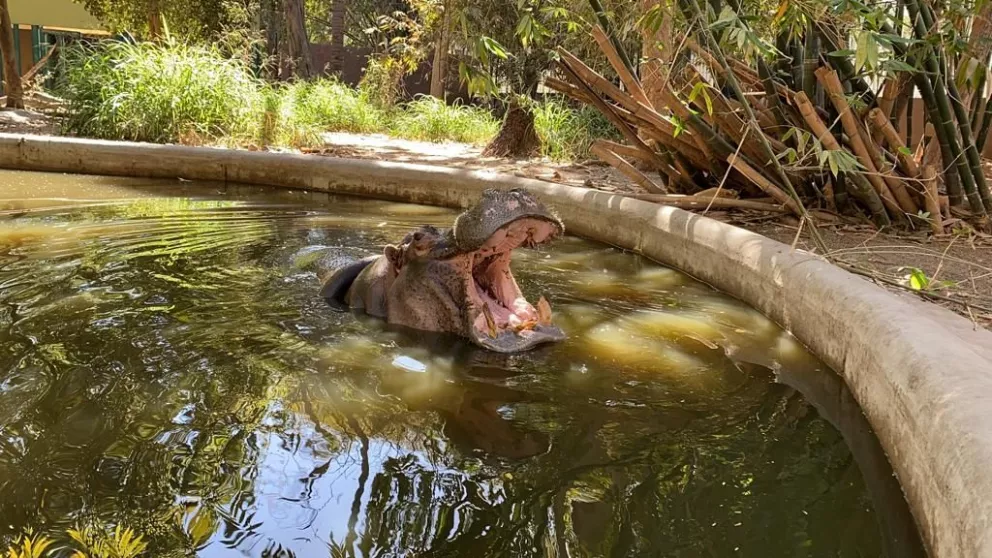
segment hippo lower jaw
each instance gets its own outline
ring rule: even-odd
[[[493,233],[476,251],[458,256],[467,260],[461,267],[465,272],[466,300],[469,304],[468,314],[469,336],[476,344],[493,351],[505,353],[522,352],[542,344],[563,341],[567,335],[551,322],[551,307],[543,297],[536,308],[525,298],[514,279],[510,266],[512,251],[521,246],[537,246],[550,240],[560,233],[560,225],[541,218],[525,217],[510,222]]]

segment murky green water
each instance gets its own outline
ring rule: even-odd
[[[376,321],[330,311],[318,297],[315,277],[286,268],[290,254],[309,243],[381,246],[421,223],[449,225],[454,212],[440,209],[263,189],[3,172],[0,215],[0,533],[7,539],[29,526],[65,541],[64,529],[83,524],[131,526],[151,541],[149,556],[650,556],[906,556],[919,552],[910,518],[880,449],[841,383],[787,334],[746,306],[672,270],[606,247],[568,237],[541,252],[518,251],[513,264],[522,287],[532,300],[545,293],[570,338],[565,343],[510,358],[481,352],[457,340],[392,331]]]

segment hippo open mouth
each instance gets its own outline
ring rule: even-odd
[[[542,296],[534,306],[523,295],[510,269],[512,254],[516,248],[538,246],[564,233],[564,226],[556,214],[525,190],[486,190],[478,203],[459,215],[452,228],[443,230],[425,224],[407,234],[399,244],[385,246],[382,254],[359,258],[332,248],[322,248],[314,264],[322,283],[321,296],[335,309],[363,310],[368,314],[384,318],[390,323],[425,331],[448,332],[460,335],[489,350],[505,353],[524,351],[541,344],[564,340],[565,334],[551,322],[551,307]]]
[[[520,247],[534,247],[547,242],[560,234],[561,229],[558,223],[534,217],[524,217],[510,222],[498,229],[474,252],[467,255],[471,260],[471,272],[466,274],[466,288],[472,311],[469,317],[472,324],[472,337],[475,342],[489,349],[501,352],[514,352],[525,350],[538,344],[559,341],[565,338],[565,334],[551,323],[551,307],[542,296],[536,307],[525,298],[514,278],[510,265],[513,250]]]

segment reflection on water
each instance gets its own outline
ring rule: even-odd
[[[453,213],[442,209],[251,188],[3,173],[8,188],[0,200],[0,532],[6,538],[30,526],[63,538],[64,529],[80,524],[127,525],[151,539],[153,556],[843,556],[906,555],[919,549],[904,505],[867,428],[827,404],[826,421],[790,384],[815,397],[832,380],[831,402],[844,387],[794,340],[755,311],[679,273],[612,249],[568,237],[543,251],[519,251],[513,264],[525,294],[548,297],[569,340],[528,354],[508,356],[481,352],[457,339],[396,330],[373,319],[331,312],[317,297],[314,276],[290,268],[289,256],[305,244],[343,244],[377,248],[419,223],[450,224]],[[834,421],[858,450],[853,456]]]

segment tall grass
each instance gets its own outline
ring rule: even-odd
[[[479,144],[489,141],[498,132],[499,124],[490,111],[477,107],[456,104],[450,105],[434,97],[428,96],[421,96],[407,104],[395,116],[390,128],[391,134],[410,139],[431,141],[433,142],[452,141]]]
[[[387,122],[387,114],[370,102],[357,90],[334,80],[321,79],[310,82],[299,82],[286,87],[284,91],[284,101],[292,104],[292,117],[297,124],[322,128],[329,131],[335,131],[359,133],[373,133],[383,130]]]
[[[222,57],[217,51],[208,48],[178,44],[163,46],[150,43],[132,44],[106,40],[93,47],[78,46],[67,51],[63,57],[64,75],[57,88],[68,104],[67,132],[101,138],[156,142],[173,142],[191,138],[216,138],[224,136],[248,136],[256,126],[262,103],[261,84],[243,63]]]
[[[559,100],[552,99],[538,103],[532,108],[535,118],[535,129],[541,141],[541,154],[555,161],[570,161],[590,158],[589,148],[595,140],[600,138],[618,140],[622,138],[620,132],[600,113],[592,107],[586,106],[576,109]]]

